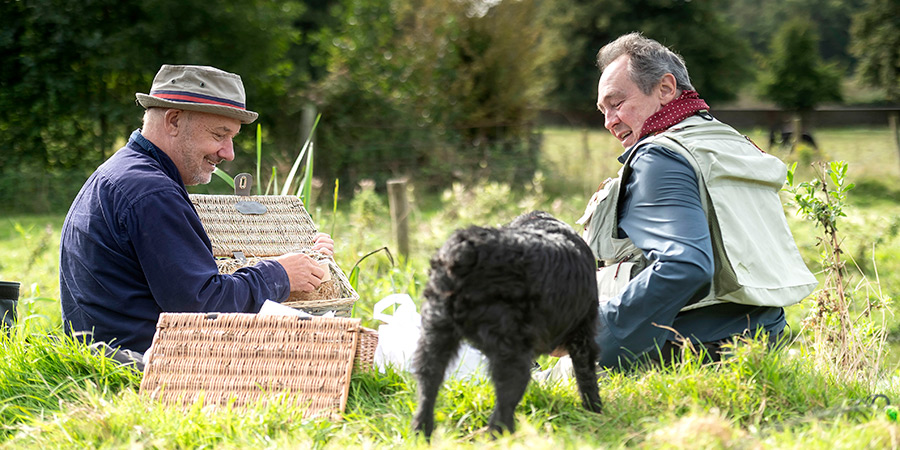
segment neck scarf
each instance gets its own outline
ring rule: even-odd
[[[684,90],[681,95],[664,106],[645,121],[641,130],[640,138],[663,131],[691,116],[700,111],[709,109],[708,105],[699,95],[696,91],[688,90]]]

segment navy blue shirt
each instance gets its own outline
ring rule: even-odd
[[[662,347],[667,340],[676,340],[675,332],[695,342],[714,342],[760,328],[772,334],[780,333],[785,325],[784,308],[764,307],[725,303],[679,312],[683,307],[706,296],[709,292],[714,271],[713,251],[707,218],[702,208],[696,173],[685,158],[661,146],[638,144],[624,153],[619,160],[624,163],[631,151],[637,152],[630,163],[632,172],[626,181],[624,195],[619,210],[619,237],[629,237],[649,261],[648,267],[636,276],[619,296],[600,306],[600,324],[597,339],[601,351],[599,362],[603,367],[617,367],[621,362],[628,363],[642,354]]]
[[[282,301],[289,296],[289,279],[283,267],[275,261],[264,261],[253,267],[240,269],[233,275],[219,275],[209,239],[190,200],[177,168],[171,159],[138,131],[133,132],[127,144],[99,167],[85,183],[69,210],[62,229],[60,248],[60,289],[63,322],[67,332],[93,332],[93,339],[143,353],[150,347],[160,312],[258,312],[265,300]]]

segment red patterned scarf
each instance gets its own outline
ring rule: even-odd
[[[665,130],[700,111],[709,109],[708,104],[704,100],[700,98],[698,92],[691,90],[684,90],[680,96],[662,107],[663,108],[652,115],[645,121],[641,131],[641,139],[645,136],[657,133]]]

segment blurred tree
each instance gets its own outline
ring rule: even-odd
[[[456,72],[464,82],[461,90],[455,92],[461,108],[461,119],[455,125],[462,132],[463,141],[480,166],[489,168],[493,175],[520,182],[532,179],[537,160],[538,145],[533,134],[533,122],[540,108],[546,106],[545,98],[552,85],[554,75],[550,68],[555,69],[561,39],[556,30],[549,28],[546,10],[559,8],[553,1],[499,2],[488,10],[468,9],[466,17],[464,31],[459,47],[462,65]]]
[[[568,43],[563,59],[558,65],[560,77],[552,98],[553,105],[558,108],[594,111],[596,102],[596,85],[599,75],[596,66],[596,54],[603,45],[628,32],[637,31],[668,46],[684,57],[694,84],[702,96],[713,104],[735,98],[740,86],[750,78],[749,49],[745,41],[738,38],[735,28],[725,20],[720,12],[725,2],[720,0],[700,1],[670,0],[638,0],[627,2],[612,0],[560,0],[556,5],[557,11],[552,17],[554,23],[561,27]]]
[[[162,63],[211,65],[243,75],[250,107],[260,112],[263,120],[277,123],[273,130],[296,129],[296,124],[284,124],[294,100],[298,68],[285,55],[299,36],[292,23],[303,11],[303,4],[296,1],[271,2],[264,0],[252,0],[236,3],[223,0],[142,1],[86,0],[75,2],[64,0],[28,0],[0,2],[0,147],[4,148],[0,169],[4,182],[19,189],[3,189],[4,196],[25,188],[21,185],[45,179],[62,170],[76,170],[67,176],[70,185],[80,185],[77,181],[108,156],[139,125],[142,112],[134,103],[134,92],[147,92],[152,78]],[[246,148],[252,148],[252,136],[245,134]],[[72,195],[67,192],[62,202],[70,202]]]
[[[0,162],[0,170],[27,162],[66,167],[102,160],[104,151],[109,151],[112,144],[111,128],[118,128],[115,123],[124,119],[122,103],[129,104],[133,99],[123,102],[119,91],[124,86],[131,86],[142,77],[132,65],[140,55],[139,47],[126,45],[134,41],[131,30],[118,24],[132,22],[140,13],[136,5],[120,4],[112,0],[87,0],[78,4],[59,0],[34,0],[26,2],[4,2],[0,38],[0,88],[0,144],[5,150],[5,157]]]
[[[335,25],[321,31],[318,40],[322,46],[319,53],[326,62],[326,75],[314,88],[324,118],[317,131],[317,140],[322,151],[317,156],[316,171],[340,178],[342,187],[351,189],[356,181],[369,176],[381,182],[392,176],[408,172],[410,167],[427,166],[427,161],[422,160],[431,141],[428,124],[435,119],[432,104],[440,101],[436,86],[428,83],[450,82],[447,76],[441,77],[441,67],[452,55],[426,65],[422,62],[447,43],[448,31],[435,28],[428,39],[412,47],[404,46],[401,38],[406,25],[400,14],[411,16],[409,22],[415,21],[415,14],[400,9],[401,3],[393,0],[346,0],[334,8]],[[426,73],[438,79],[421,79]],[[424,73],[419,68],[431,69]]]
[[[208,65],[239,74],[243,79],[249,108],[260,113],[259,121],[266,132],[267,156],[292,162],[298,150],[300,112],[305,101],[299,93],[309,80],[308,66],[289,57],[292,51],[299,53],[311,45],[302,43],[303,31],[294,25],[303,18],[307,8],[302,1],[247,0],[239,2],[224,0],[144,0],[139,2],[142,15],[134,26],[137,32],[132,45],[142,49],[147,76],[136,92],[146,92],[157,69],[163,63]],[[246,126],[236,146],[238,165],[255,163],[255,133]]]
[[[864,9],[854,16],[852,31],[853,39],[852,52],[859,60],[857,74],[867,84],[884,89],[888,101],[894,103],[900,102],[900,3],[896,0],[868,0]],[[900,130],[898,124],[898,115],[895,110],[890,117],[891,126],[898,151],[900,151]]]
[[[807,17],[815,24],[820,33],[820,39],[818,43],[818,52],[824,60],[839,63],[843,70],[849,69],[855,62],[854,56],[850,51],[850,25],[852,15],[861,8],[865,0],[731,0],[723,4],[723,12],[729,22],[734,25],[740,37],[749,41],[754,51],[761,54],[768,54],[772,39],[784,23],[798,16]]]
[[[834,64],[826,65],[817,52],[818,35],[814,29],[814,24],[805,18],[796,18],[784,24],[773,40],[769,57],[763,61],[763,71],[760,75],[760,88],[763,96],[775,102],[778,106],[796,113],[795,125],[793,133],[794,138],[798,138],[806,128],[803,115],[814,109],[819,103],[841,100],[841,81],[840,72]]]
[[[352,183],[367,176],[380,181],[392,176],[416,174],[418,180],[441,185],[450,178],[486,175],[499,178],[532,176],[537,148],[528,146],[532,121],[541,104],[548,77],[548,34],[539,11],[551,1],[505,2],[494,5],[483,2],[450,2],[439,0],[346,0],[339,9],[340,25],[321,36],[329,58],[329,76],[319,84],[324,119],[317,138],[325,149],[316,166]]]

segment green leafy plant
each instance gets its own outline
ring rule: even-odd
[[[306,155],[306,166],[305,175],[298,185],[297,194],[305,201],[309,201],[309,195],[312,179],[313,146],[312,138],[320,120],[322,114],[319,114],[310,130],[309,136],[303,146],[298,156],[295,160],[286,178],[281,191],[281,195],[290,195],[292,183],[299,167]],[[305,199],[301,193],[306,195]]]
[[[262,130],[261,125],[259,122],[257,125],[256,142],[256,153],[257,157],[256,166],[256,178],[257,195],[262,195],[261,188],[262,184],[261,179],[261,169],[262,147]],[[274,166],[273,168],[273,179],[274,177]]]
[[[337,209],[339,193],[339,179],[335,179],[335,185],[333,195],[333,202],[332,219],[330,235],[334,236],[334,228],[337,221]]]
[[[17,232],[28,249],[28,261],[25,270],[26,275],[44,255],[50,247],[52,238],[54,233],[52,228],[49,224],[45,225],[42,232],[33,240],[32,227],[26,228],[17,222],[13,225],[16,232]]]
[[[856,186],[847,180],[848,164],[843,161],[833,161],[826,163],[815,163],[816,179],[794,185],[794,176],[797,164],[791,166],[787,175],[788,186],[786,190],[792,194],[799,214],[822,230],[822,235],[817,238],[821,249],[821,262],[824,272],[824,286],[815,293],[815,303],[804,324],[813,330],[815,355],[821,365],[832,370],[834,374],[846,377],[862,377],[873,376],[882,350],[885,336],[883,330],[866,321],[873,306],[879,306],[884,303],[868,301],[863,314],[856,320],[850,319],[854,290],[849,289],[849,278],[841,246],[842,240],[837,232],[840,218],[847,217],[845,210],[847,193]]]

